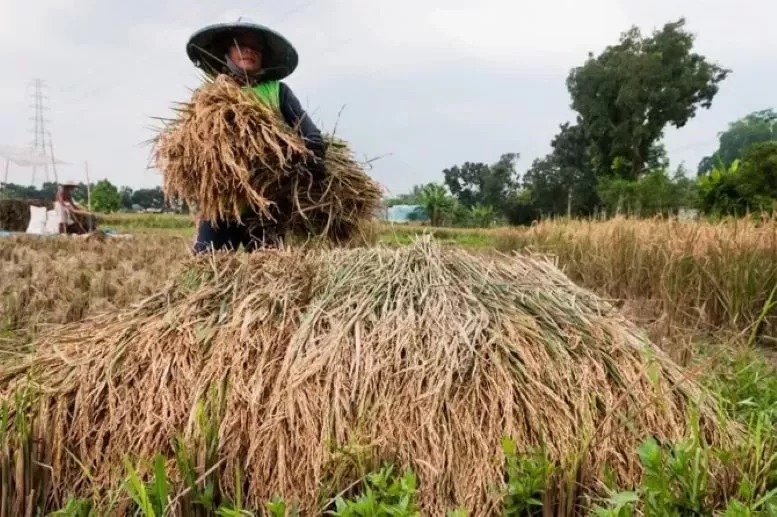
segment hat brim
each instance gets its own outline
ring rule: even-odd
[[[296,50],[293,46],[285,37],[269,28],[257,24],[244,22],[235,22],[210,25],[194,33],[190,38],[186,48],[188,57],[199,68],[210,75],[216,75],[226,71],[224,60],[230,35],[238,31],[248,32],[254,35],[261,41],[264,48],[262,52],[262,77],[266,80],[279,80],[288,76],[298,67],[298,55]]]

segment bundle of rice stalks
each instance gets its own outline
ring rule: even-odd
[[[176,110],[179,115],[156,137],[154,153],[156,167],[164,172],[164,189],[168,197],[175,197],[197,206],[202,217],[213,221],[230,217],[240,220],[246,206],[270,218],[271,201],[267,189],[276,187],[282,179],[288,177],[303,160],[310,154],[293,128],[285,124],[277,112],[240,88],[237,83],[224,74],[196,89],[190,102],[180,104]]]
[[[380,187],[365,174],[362,164],[356,161],[346,142],[331,136],[326,138],[328,146],[325,161],[326,177],[323,182],[309,181],[303,176],[298,176],[291,189],[294,206],[288,229],[294,234],[300,236],[324,236],[329,240],[338,244],[368,241],[369,226],[374,220],[377,209],[381,206],[382,192]]]
[[[171,121],[155,140],[154,154],[156,167],[164,173],[164,189],[168,198],[177,198],[197,207],[201,217],[212,221],[228,219],[243,221],[247,213],[256,213],[265,220],[288,224],[289,215],[295,221],[293,228],[339,236],[349,236],[360,221],[356,219],[370,213],[369,207],[376,202],[377,185],[351,157],[342,143],[333,146],[327,165],[331,172],[325,184],[315,181],[308,167],[313,157],[296,129],[287,125],[278,112],[264,104],[251,93],[243,90],[229,76],[221,75],[196,90],[191,101],[177,107],[178,119]]]
[[[53,203],[36,200],[14,199],[0,199],[0,229],[12,232],[25,232],[30,221],[30,206],[46,207],[49,210],[53,208]]]
[[[302,515],[315,515],[328,497],[348,488],[363,474],[359,467],[386,461],[414,468],[418,474],[424,515],[444,515],[446,510],[465,505],[473,516],[495,515],[499,511],[504,463],[501,438],[509,435],[521,451],[543,445],[552,459],[568,467],[573,493],[557,497],[574,503],[576,495],[596,488],[608,466],[622,487],[638,481],[641,470],[636,448],[648,436],[671,443],[688,431],[687,414],[692,407],[698,412],[701,435],[714,444],[726,443],[729,434],[719,426],[712,404],[678,366],[592,293],[575,286],[551,264],[531,257],[483,257],[423,240],[410,247],[343,249],[195,258],[177,282],[133,308],[64,327],[40,340],[35,354],[1,370],[2,399],[7,401],[30,384],[36,389],[27,407],[43,442],[50,444],[52,503],[61,503],[68,494],[84,496],[107,492],[124,480],[120,466],[126,454],[133,461],[163,453],[169,470],[183,443],[197,463],[196,472],[227,498],[241,493],[245,505],[257,508],[277,494],[299,503]]]

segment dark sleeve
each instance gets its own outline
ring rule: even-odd
[[[280,82],[280,105],[281,111],[286,122],[290,125],[295,127],[299,126],[299,129],[307,147],[319,158],[323,158],[326,150],[326,145],[320,131],[307,114],[302,107],[300,102],[290,88],[285,83]]]

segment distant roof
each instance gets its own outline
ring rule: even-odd
[[[25,147],[6,145],[0,145],[0,157],[18,166],[24,167],[43,166],[51,166],[52,162],[51,155],[44,152],[37,151],[29,147]],[[57,165],[67,165],[68,163],[57,159],[56,162]]]

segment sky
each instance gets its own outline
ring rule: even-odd
[[[286,81],[320,127],[347,139],[360,158],[377,158],[369,172],[392,196],[409,190],[413,185],[442,180],[442,169],[468,161],[495,162],[503,152],[520,152],[519,171],[524,173],[534,159],[546,155],[560,123],[574,119],[565,82],[570,69],[583,63],[589,51],[599,52],[635,24],[646,33],[683,16],[696,38],[696,50],[731,71],[709,110],[702,110],[682,129],[667,128],[664,142],[674,167],[682,163],[691,169],[716,148],[717,134],[746,113],[777,106],[777,32],[769,25],[777,16],[777,2],[766,0],[553,0],[527,2],[518,0],[290,0],[240,0],[219,3],[208,0],[136,0],[132,2],[97,0],[0,0],[0,145],[28,145],[32,138],[32,78],[45,80],[48,125],[56,157],[68,164],[57,166],[59,180],[85,181],[85,162],[92,181],[106,178],[115,184],[137,188],[161,185],[160,173],[150,167],[148,140],[154,136],[155,117],[167,117],[174,102],[187,100],[200,77],[185,55],[188,36],[205,25],[242,18],[273,27],[292,41],[300,54],[300,66]],[[32,170],[10,165],[10,182],[30,183]]]

